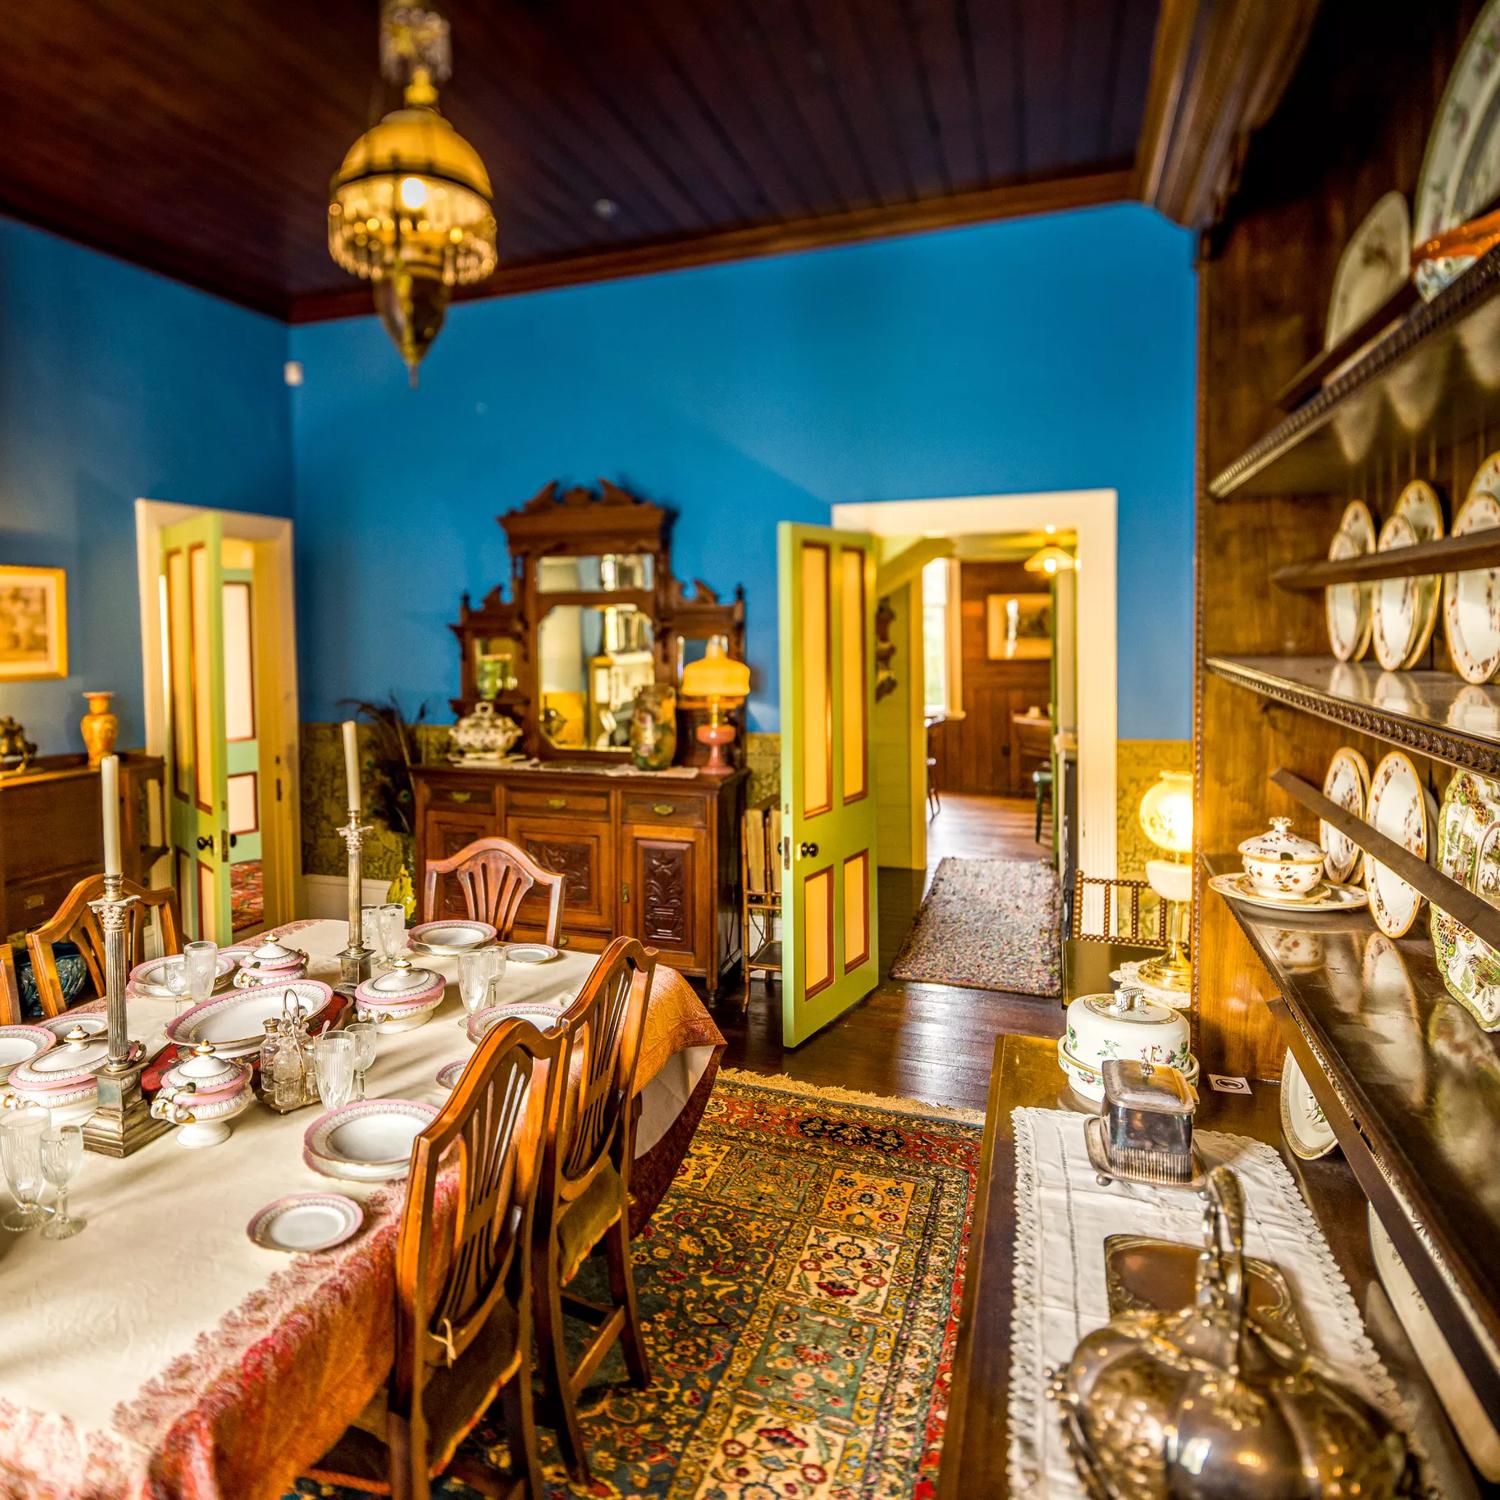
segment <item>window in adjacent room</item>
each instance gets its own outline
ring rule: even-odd
[[[958,715],[961,710],[958,562],[950,558],[939,558],[926,563],[922,573],[924,672],[924,709],[928,715]]]

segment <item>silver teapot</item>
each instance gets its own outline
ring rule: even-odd
[[[1091,1500],[1314,1500],[1357,1495],[1363,1500],[1392,1500],[1417,1494],[1415,1467],[1402,1437],[1376,1408],[1339,1382],[1298,1344],[1282,1340],[1248,1315],[1241,1188],[1232,1170],[1220,1165],[1209,1174],[1205,1188],[1204,1247],[1199,1256],[1194,1305],[1175,1311],[1123,1311],[1081,1341],[1066,1369],[1053,1376],[1049,1393],[1061,1406],[1066,1443]]]

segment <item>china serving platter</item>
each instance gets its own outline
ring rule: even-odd
[[[496,938],[496,929],[491,925],[473,920],[445,919],[420,924],[410,929],[410,938],[413,946],[420,950],[439,955],[457,955],[486,945]]]
[[[53,1047],[60,1038],[51,1030],[40,1025],[16,1024],[0,1026],[0,1081],[7,1079],[14,1068],[35,1058]]]
[[[203,1042],[213,1042],[220,1057],[237,1057],[259,1048],[264,1039],[266,1020],[282,1016],[285,997],[290,993],[297,1007],[313,1026],[334,1001],[333,990],[326,984],[316,980],[296,979],[261,985],[231,992],[191,1008],[165,1025],[167,1039],[185,1050]]]
[[[1437,867],[1446,875],[1494,906],[1500,906],[1500,783],[1465,769],[1451,777],[1437,818]],[[1433,905],[1430,912],[1430,928],[1437,965],[1448,991],[1465,1006],[1486,1031],[1500,1029],[1500,955],[1450,914]]]
[[[1500,192],[1500,70],[1495,67],[1495,34],[1500,25],[1500,0],[1489,0],[1471,29],[1445,87],[1427,143],[1414,202],[1413,224],[1414,248],[1476,217]],[[1423,295],[1430,296],[1444,283],[1440,280],[1430,287],[1422,285]]]
[[[1333,585],[1325,589],[1325,616],[1331,651],[1339,661],[1355,660],[1364,655],[1369,646],[1372,626],[1371,589],[1368,584],[1351,582]],[[1365,555],[1374,549],[1373,526],[1367,546],[1359,528],[1342,527],[1336,532],[1327,554],[1330,561],[1343,561]]]
[[[1211,876],[1209,883],[1211,889],[1232,899],[1263,908],[1294,913],[1338,912],[1355,910],[1365,905],[1368,898],[1366,891],[1356,886],[1323,883],[1306,897],[1293,897],[1273,895],[1258,890],[1243,872]]]
[[[1362,754],[1350,747],[1341,747],[1330,760],[1322,788],[1324,795],[1357,819],[1364,820],[1370,783],[1369,766]],[[1359,880],[1365,852],[1354,841],[1325,821],[1319,820],[1319,842],[1325,853],[1325,866],[1328,879],[1337,884],[1347,884]]]
[[[438,1114],[436,1106],[416,1100],[382,1099],[352,1102],[326,1113],[310,1124],[304,1136],[304,1156],[310,1166],[325,1175],[363,1181],[387,1180],[407,1174],[413,1142]]]
[[[1382,668],[1392,671],[1407,667],[1419,656],[1430,638],[1435,620],[1439,589],[1437,576],[1433,575],[1379,579],[1372,585],[1372,642],[1377,660]],[[1416,545],[1419,538],[1410,520],[1405,515],[1393,514],[1382,527],[1376,550],[1382,552]]]
[[[559,949],[548,944],[537,942],[510,943],[506,947],[507,961],[525,964],[539,964],[548,962],[559,957]]]
[[[1301,1069],[1293,1055],[1288,1051],[1285,1060],[1280,1087],[1280,1111],[1282,1127],[1289,1146],[1296,1156],[1304,1160],[1314,1160],[1327,1155],[1336,1146],[1336,1138]]]
[[[302,1193],[283,1197],[261,1209],[249,1222],[246,1232],[251,1241],[263,1248],[289,1253],[309,1253],[331,1249],[351,1238],[363,1223],[363,1210],[357,1202],[340,1194]]]
[[[1443,581],[1443,616],[1445,636],[1454,668],[1467,682],[1481,684],[1489,682],[1500,667],[1500,568],[1490,567],[1445,574]],[[1454,536],[1500,527],[1500,498],[1487,490],[1472,488],[1453,523]]]
[[[1373,772],[1367,806],[1368,824],[1421,860],[1427,860],[1432,844],[1433,810],[1412,760],[1401,751],[1388,752]],[[1424,897],[1376,858],[1368,853],[1365,862],[1365,882],[1372,916],[1378,928],[1389,937],[1398,938],[1406,934],[1418,918]]]
[[[179,954],[149,960],[137,965],[130,972],[127,985],[140,994],[152,998],[174,999],[178,998],[166,983],[169,970],[182,966],[186,960]],[[216,990],[236,969],[240,960],[233,954],[221,950],[216,956],[214,983]]]
[[[1333,348],[1375,313],[1407,280],[1412,237],[1411,221],[1406,199],[1401,192],[1393,190],[1382,196],[1361,222],[1342,253],[1336,271],[1325,329],[1325,348]]]

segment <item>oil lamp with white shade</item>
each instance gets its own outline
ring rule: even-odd
[[[1158,989],[1182,993],[1192,990],[1192,965],[1183,940],[1192,900],[1193,784],[1189,772],[1162,772],[1143,797],[1139,811],[1141,827],[1149,840],[1173,857],[1147,861],[1145,873],[1150,888],[1168,905],[1168,951],[1141,964],[1137,974],[1142,983]]]

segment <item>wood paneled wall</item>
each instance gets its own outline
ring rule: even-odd
[[[987,657],[986,600],[990,594],[1038,594],[1048,590],[1018,562],[961,562],[959,603],[963,719],[946,722],[933,732],[934,775],[938,790],[999,795],[1031,795],[1030,760],[1023,765],[1011,718],[1036,706],[1048,712],[1051,688],[1051,665],[1048,659],[992,661]]]
[[[1242,654],[1328,655],[1322,597],[1277,591],[1268,576],[1283,561],[1325,555],[1345,502],[1359,495],[1383,518],[1405,482],[1421,476],[1438,484],[1450,516],[1482,454],[1500,443],[1500,431],[1460,447],[1431,438],[1371,452],[1350,470],[1346,487],[1331,495],[1211,500],[1205,482],[1276,421],[1275,393],[1320,348],[1336,264],[1349,235],[1380,196],[1394,187],[1413,197],[1425,145],[1447,75],[1479,8],[1477,0],[1437,0],[1424,7],[1385,8],[1348,0],[1327,0],[1296,76],[1279,110],[1250,146],[1240,189],[1221,225],[1205,237],[1200,268],[1198,478],[1195,742],[1199,853],[1227,853],[1275,814],[1291,813],[1300,832],[1314,834],[1314,821],[1266,779],[1281,764],[1320,784],[1330,755],[1341,744],[1354,744],[1374,766],[1386,747],[1292,710],[1271,706],[1203,672],[1205,656]],[[1264,1006],[1272,986],[1221,898],[1203,890],[1201,870],[1196,925],[1198,1051],[1206,1071],[1278,1077],[1284,1050]],[[1436,792],[1447,781],[1447,768],[1418,761]],[[1440,643],[1431,664],[1447,665]]]

